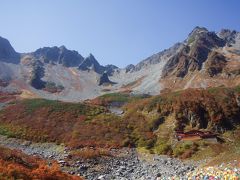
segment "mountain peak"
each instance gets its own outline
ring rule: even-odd
[[[219,37],[227,42],[227,44],[235,43],[234,42],[234,40],[237,34],[237,31],[228,29],[223,29],[217,34],[218,36]]]
[[[59,49],[64,50],[69,50],[63,45],[59,47]]]
[[[206,29],[205,27],[201,27],[197,26],[198,27],[195,27],[189,35],[185,42],[187,46],[188,45],[190,46],[195,45],[200,46],[205,45],[203,46],[208,46],[208,48],[217,47],[223,47],[225,45],[225,41],[218,36],[215,32],[211,32]]]
[[[98,84],[99,86],[104,85],[109,85],[116,84],[116,83],[111,81],[108,76],[107,71],[104,71],[104,72],[100,77],[98,81]]]
[[[98,62],[92,54],[90,52],[89,56],[86,57],[83,61],[78,68],[81,70],[85,71],[88,70],[93,70],[98,73],[101,74],[104,72],[103,68]]]
[[[232,30],[223,28],[223,29],[220,30],[219,34],[232,34],[230,33],[235,34],[238,32],[236,30]]]
[[[204,33],[205,34],[209,32],[205,27],[201,27],[197,26],[189,33],[187,40],[191,42],[194,40],[192,39],[196,39],[196,37]]]
[[[64,46],[57,47],[55,46],[53,47],[44,47],[36,50],[33,54],[36,59],[41,60],[46,63],[57,63],[62,64],[67,67],[77,67],[83,61],[83,57],[76,51],[73,51],[69,50]]]
[[[19,53],[17,53],[11,45],[9,41],[6,39],[0,36],[0,61],[6,62],[8,63],[12,63],[16,64],[20,62],[20,57]]]
[[[90,53],[89,56],[87,56],[81,64],[80,63],[79,69],[85,71],[93,70],[97,73],[103,75],[101,74],[107,73],[108,75],[112,75],[117,68],[118,70],[118,67],[110,64],[110,65],[103,66],[99,64],[99,63],[93,55],[93,54]]]
[[[208,29],[204,27],[196,26],[192,31],[190,34],[192,34],[204,32],[208,32]]]
[[[86,57],[93,59],[95,59],[96,60],[93,54],[91,53]]]
[[[90,53],[84,60],[83,63],[86,62],[88,63],[98,65],[96,64],[100,65],[96,59],[93,55],[93,54]]]

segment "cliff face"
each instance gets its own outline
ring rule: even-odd
[[[0,61],[8,63],[11,63],[16,64],[20,62],[20,54],[15,51],[11,45],[8,40],[1,37],[0,38]]]
[[[202,28],[196,27],[190,34],[186,41],[186,43],[184,47],[175,55],[168,61],[163,70],[163,78],[169,76],[174,76],[183,78],[189,73],[199,70],[203,69],[202,68],[203,63],[207,60],[209,53],[215,48],[219,48],[224,46],[225,45],[225,41],[217,36],[216,34],[212,32],[208,32],[205,28]]]
[[[99,77],[99,81],[98,81],[100,86],[103,85],[109,85],[116,84],[114,82],[110,81],[108,76],[107,72],[104,72],[100,78]]]
[[[194,88],[198,88],[200,87],[205,88],[211,86],[218,86],[222,85],[227,86],[235,86],[239,84],[239,63],[240,55],[238,50],[239,48],[240,42],[239,38],[240,34],[235,31],[225,30],[220,31],[222,32],[216,33],[207,31],[205,28],[201,28],[197,27],[190,34],[188,38],[184,41],[184,45],[176,55],[172,56],[167,62],[163,70],[163,74],[160,80],[164,87],[164,88],[175,89],[186,89],[190,87]]]
[[[33,57],[38,60],[40,60],[45,63],[58,64],[62,64],[63,66],[70,67],[76,67],[80,65],[83,61],[84,58],[76,51],[72,51],[65,48],[67,47],[62,46],[60,47],[47,47],[41,48],[32,53]]]

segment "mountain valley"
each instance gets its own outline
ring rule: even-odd
[[[177,43],[168,49],[153,55],[135,65],[130,64],[125,68],[119,68],[114,65],[101,65],[92,54],[85,58],[76,51],[68,50],[65,46],[57,47],[45,47],[29,53],[17,53],[7,39],[0,38],[0,169],[0,178],[31,179],[88,179],[93,180],[114,179],[149,179],[153,180],[168,178],[190,178],[190,174],[202,172],[205,167],[212,166],[222,172],[227,168],[240,177],[240,171],[240,32],[224,29],[217,33],[208,31],[205,27],[196,27],[183,42]]]

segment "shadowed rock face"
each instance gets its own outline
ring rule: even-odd
[[[84,71],[89,70],[87,71],[92,70],[93,70],[98,73],[101,74],[104,72],[104,67],[100,65],[93,55],[91,54],[86,58],[85,58],[81,64],[80,63],[79,69]]]
[[[100,76],[98,84],[99,86],[104,85],[106,85],[117,84],[109,80],[109,78],[107,72],[105,72]]]
[[[125,69],[127,74],[129,72],[133,70],[134,70],[135,66],[133,64],[131,64],[127,66],[126,67]]]
[[[170,75],[176,75],[178,77],[185,76],[188,71],[188,69],[192,61],[190,59],[187,55],[187,54],[189,51],[189,47],[187,46],[185,46],[181,51],[171,58],[170,59],[164,67],[162,77],[166,77]],[[193,62],[192,64],[194,64]]]
[[[16,52],[11,45],[8,40],[1,37],[0,38],[0,61],[3,61],[4,62],[18,64],[20,61],[20,57],[19,53]]]
[[[216,52],[212,52],[209,56],[208,60],[206,64],[206,68],[207,72],[211,78],[212,77],[215,75],[222,73],[223,70],[226,65],[227,62],[224,56],[223,55]]]
[[[91,53],[87,58],[85,58],[78,68],[81,70],[85,71],[89,71],[92,70],[99,74],[103,74],[105,71],[108,75],[112,75],[115,70],[119,68],[113,65],[109,65],[103,66],[99,64],[99,63]]]
[[[237,33],[234,29],[233,31],[226,29],[222,29],[218,34],[219,37],[227,42],[228,46],[230,43],[235,43],[235,40],[234,40],[237,34]]]
[[[115,71],[117,71],[119,68],[117,66],[110,64],[108,65],[107,65],[103,68],[105,68],[105,70],[110,77]]]
[[[30,81],[30,85],[36,89],[42,89],[44,88],[46,83],[43,80],[42,82],[42,78],[44,75],[44,69],[43,65],[40,61],[36,61],[33,66],[33,68]]]
[[[61,64],[67,67],[76,67],[80,65],[83,61],[84,58],[76,51],[72,51],[67,49],[63,46],[59,47],[47,47],[41,48],[37,50],[33,53],[33,55],[36,59],[40,60],[45,63],[49,63],[56,64],[56,63]]]
[[[183,78],[184,77],[190,72],[196,71],[201,69],[203,64],[207,59],[213,48],[217,48],[222,47],[224,46],[226,42],[222,39],[217,36],[214,32],[210,32],[205,28],[196,27],[189,35],[188,39],[185,41],[186,45],[175,55],[168,61],[163,70],[163,78],[169,76],[174,76]]]

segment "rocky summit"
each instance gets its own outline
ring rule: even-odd
[[[15,51],[7,39],[0,37],[0,61],[6,62],[7,63],[11,63],[18,64],[20,59],[20,54]]]

